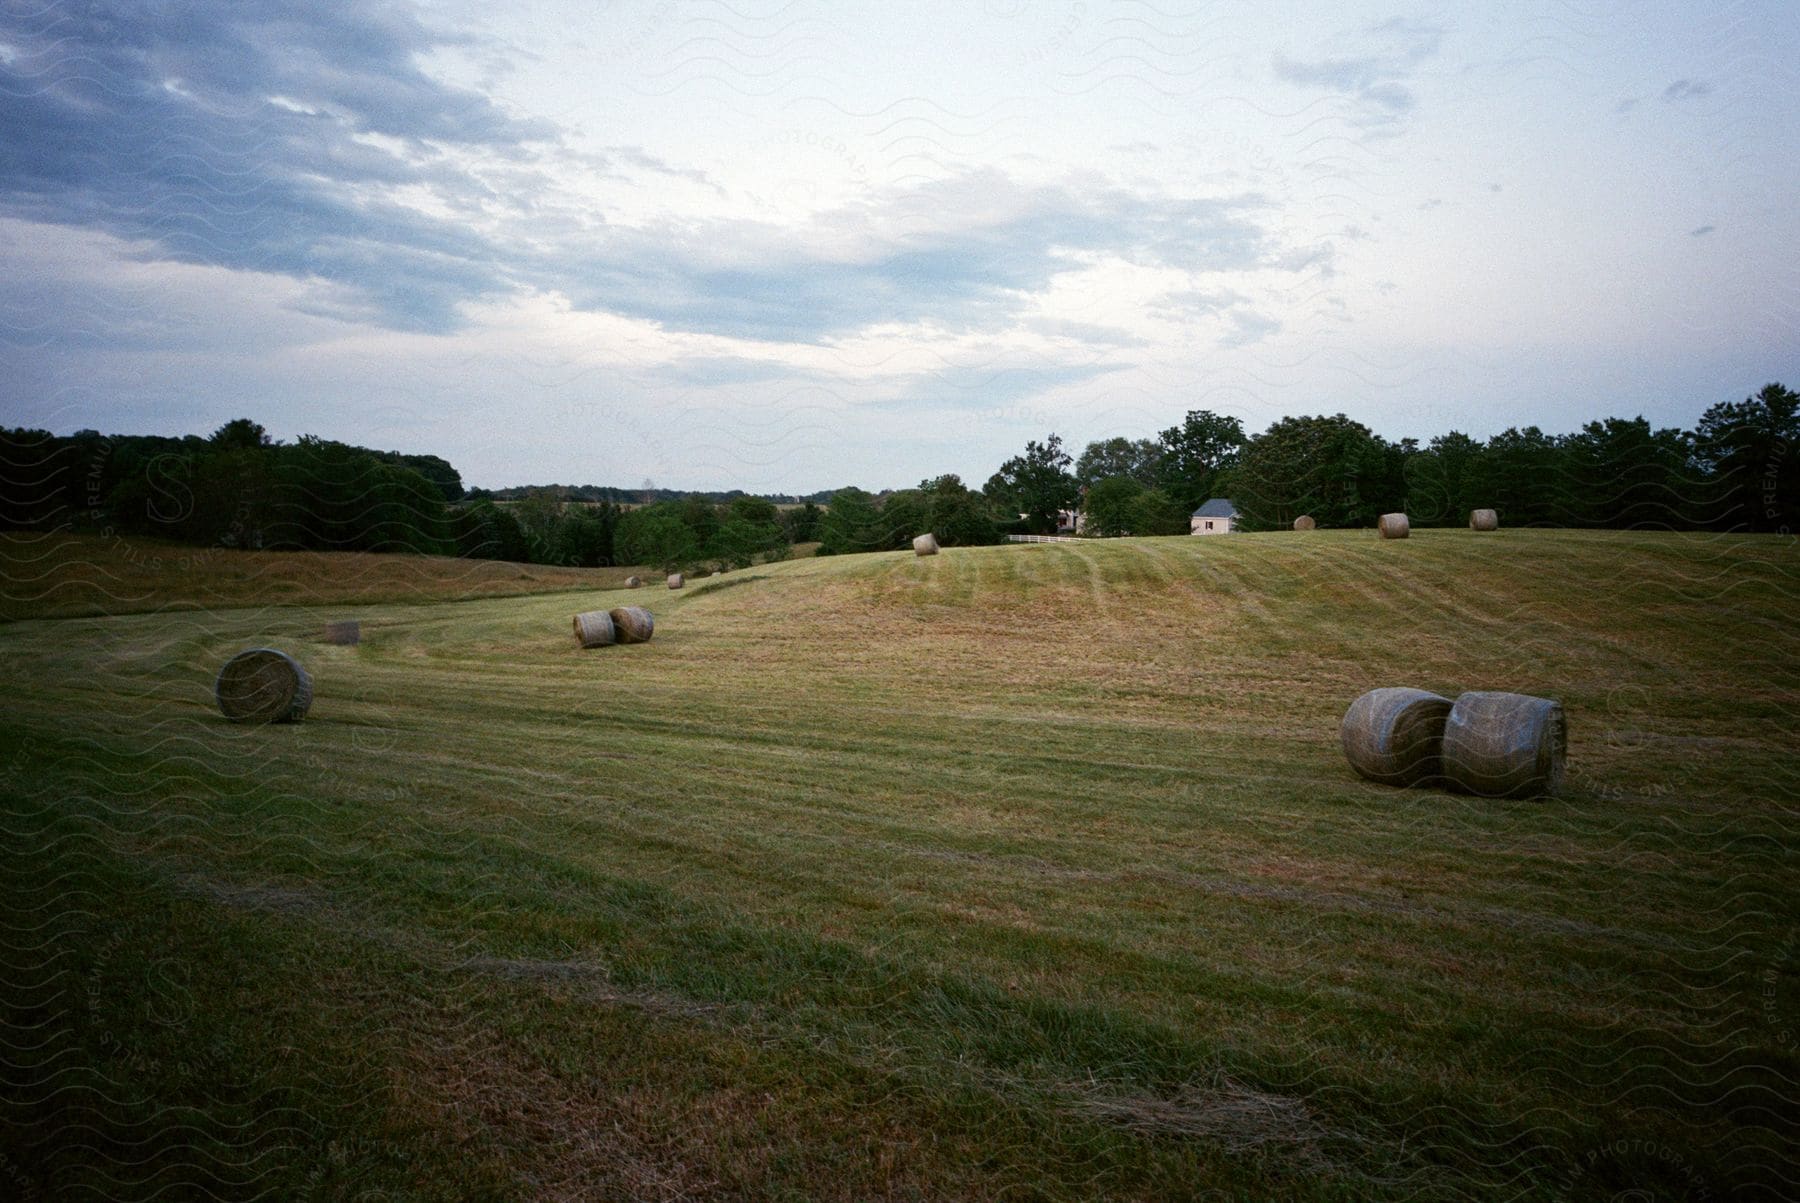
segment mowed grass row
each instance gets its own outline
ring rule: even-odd
[[[349,552],[255,551],[187,546],[149,538],[9,530],[0,536],[0,621],[48,617],[111,616],[129,613],[234,607],[455,600],[622,586],[627,576],[648,570],[629,567],[595,569],[442,557]]]
[[[46,1185],[115,1195],[192,1181],[293,1193],[744,1195],[807,1197],[1182,1197],[1222,1190],[1303,1198],[1692,1196],[1784,1191],[1794,1176],[1796,930],[1792,732],[1800,688],[1793,550],[1776,540],[1647,534],[1424,531],[1399,544],[1352,532],[1022,546],[791,562],[666,590],[510,598],[441,605],[226,610],[13,624],[0,634],[17,686],[3,701],[12,931],[11,1164]],[[1353,696],[1378,684],[1515,689],[1563,698],[1571,723],[1571,789],[1557,800],[1499,802],[1361,783],[1338,753],[1335,723]],[[253,643],[286,647],[313,671],[317,700],[305,725],[244,730],[221,721],[208,694],[218,664]],[[659,625],[650,645],[580,652],[569,633],[573,609],[648,603]],[[361,618],[361,646],[322,645],[325,618]]]

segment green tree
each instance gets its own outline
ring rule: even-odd
[[[1682,475],[1690,455],[1684,434],[1672,429],[1654,430],[1642,416],[1631,420],[1612,418],[1585,424],[1579,432],[1560,441],[1567,491],[1561,520],[1564,524],[1614,528],[1688,526],[1700,507],[1697,492]]]
[[[628,511],[620,518],[615,535],[616,556],[621,563],[649,565],[666,572],[678,571],[694,563],[699,559],[700,545],[691,526],[685,521],[679,503],[662,502]]]
[[[1059,436],[1051,432],[1045,442],[1028,441],[1025,452],[1006,461],[983,489],[995,503],[1006,506],[1013,512],[1024,514],[1028,528],[1035,533],[1052,533],[1056,530],[1059,511],[1073,507],[1079,498],[1078,486],[1068,470],[1072,461],[1064,450]]]
[[[1231,495],[1249,529],[1285,528],[1301,514],[1309,514],[1323,526],[1363,526],[1372,524],[1387,505],[1390,472],[1386,443],[1363,425],[1342,415],[1283,418],[1249,442],[1230,475]]]
[[[272,440],[262,425],[247,418],[239,418],[227,422],[212,433],[209,442],[219,449],[240,450],[255,450],[272,445]]]
[[[859,488],[849,487],[835,493],[820,522],[820,555],[844,554],[876,550],[884,546],[885,533],[879,525],[879,514],[871,496]]]
[[[681,519],[689,528],[693,535],[696,546],[704,548],[714,537],[719,529],[722,521],[719,509],[701,497],[690,495],[674,504]]]
[[[1088,533],[1104,537],[1146,533],[1137,529],[1141,514],[1138,504],[1146,489],[1140,481],[1131,476],[1119,475],[1106,478],[1094,484],[1088,489],[1085,500],[1086,528]]]
[[[582,567],[602,566],[612,563],[617,520],[615,508],[607,502],[597,506],[571,505],[565,511],[555,533],[553,562],[564,565]]]
[[[1103,480],[1113,477],[1126,477],[1134,479],[1147,488],[1157,484],[1164,450],[1161,443],[1147,439],[1131,440],[1121,436],[1090,443],[1075,464],[1074,477],[1080,486],[1091,488]]]
[[[819,506],[810,500],[801,506],[781,511],[781,520],[790,542],[795,543],[811,542],[819,537],[820,523],[823,515]]]
[[[1467,521],[1468,511],[1474,508],[1492,508],[1486,500],[1479,499],[1472,489],[1479,472],[1478,461],[1486,454],[1483,444],[1464,434],[1454,431],[1433,438],[1427,448],[1409,457],[1405,464],[1405,509],[1412,523],[1419,526],[1458,525]]]
[[[944,547],[987,545],[1003,541],[994,519],[991,505],[986,497],[969,489],[956,474],[948,474],[921,482],[920,492],[926,500],[927,512],[926,526]]]
[[[788,543],[774,504],[756,498],[738,497],[729,504],[723,521],[703,549],[704,557],[724,565],[737,568],[747,567],[761,559],[777,558],[786,554]]]
[[[1221,478],[1237,461],[1247,443],[1241,421],[1235,417],[1219,415],[1205,409],[1187,412],[1181,425],[1166,429],[1159,435],[1158,482],[1162,488],[1189,512],[1210,498],[1224,495]]]
[[[1132,503],[1131,528],[1134,534],[1149,536],[1186,535],[1190,533],[1190,508],[1184,506],[1161,488],[1146,490],[1137,496]]]
[[[469,558],[529,562],[531,557],[529,544],[517,520],[508,510],[495,505],[492,501],[484,500],[457,508],[451,523],[457,555]]]
[[[1792,532],[1800,523],[1800,393],[1773,382],[1742,402],[1720,402],[1705,410],[1692,436],[1692,464],[1709,479],[1713,524],[1728,529]]]
[[[919,489],[896,490],[882,498],[877,519],[877,549],[890,550],[909,548],[914,537],[929,532],[931,519],[927,497]]]
[[[1494,508],[1507,526],[1545,525],[1565,521],[1568,487],[1563,456],[1556,440],[1533,425],[1522,429],[1513,427],[1489,439],[1480,457],[1469,461],[1463,483],[1477,508]]]

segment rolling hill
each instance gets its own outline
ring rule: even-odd
[[[799,560],[665,589],[395,602],[333,588],[329,555],[315,569],[323,606],[164,581],[120,613],[0,625],[12,686],[0,700],[6,830],[7,1163],[66,1194],[200,1186],[225,1194],[891,1198],[1197,1197],[1218,1191],[1303,1199],[1777,1197],[1794,1182],[1800,929],[1793,738],[1800,701],[1799,563],[1790,540],[1658,533],[1428,530],[1389,544],[1361,532],[1100,541]],[[1570,716],[1570,786],[1558,798],[1506,802],[1373,786],[1349,773],[1336,724],[1351,698],[1386,683],[1558,696]],[[211,707],[211,676],[234,651],[284,647],[314,675],[313,713],[298,727],[237,728]],[[572,611],[629,603],[656,612],[652,643],[582,652],[569,635]],[[360,618],[363,644],[325,646],[325,619]]]

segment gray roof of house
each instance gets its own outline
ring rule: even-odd
[[[1231,500],[1223,498],[1214,498],[1207,501],[1193,512],[1191,517],[1202,518],[1231,518],[1237,515],[1236,507]]]

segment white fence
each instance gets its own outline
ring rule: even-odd
[[[1086,541],[1075,537],[1034,535],[1026,534],[1009,534],[1007,537],[1010,542],[1019,543],[1056,543]]]

